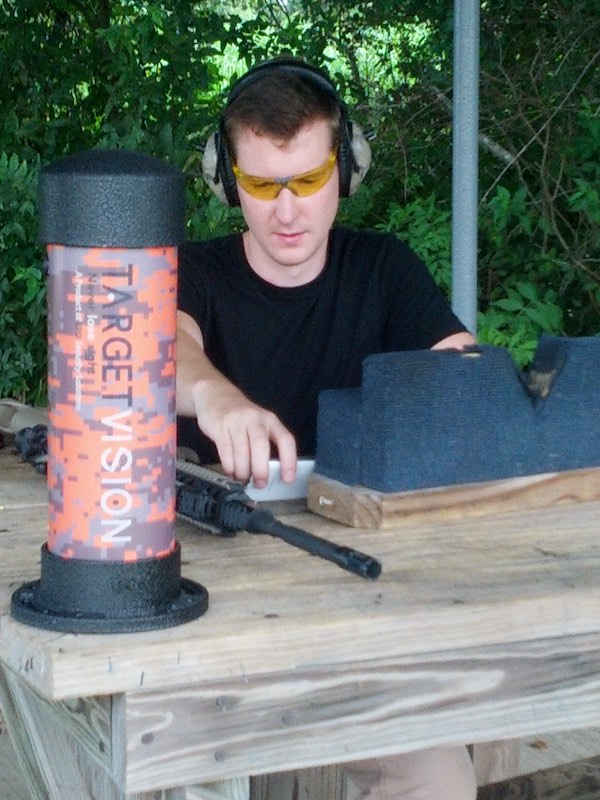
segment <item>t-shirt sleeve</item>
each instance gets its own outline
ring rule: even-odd
[[[206,330],[207,316],[209,304],[208,288],[205,268],[206,262],[206,245],[202,243],[184,243],[178,249],[178,290],[177,305],[178,309],[187,313],[197,322],[204,336]],[[177,415],[177,446],[192,449],[203,464],[213,464],[218,462],[218,456],[214,443],[200,432],[197,421],[194,417],[186,417]]]
[[[185,243],[179,247],[178,256],[178,288],[177,305],[178,309],[190,315],[198,324],[202,331],[206,320],[208,304],[207,291],[204,272],[202,268],[202,251],[198,243]]]

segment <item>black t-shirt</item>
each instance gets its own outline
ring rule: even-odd
[[[308,284],[296,287],[277,287],[260,278],[247,263],[240,234],[181,246],[179,253],[178,307],[196,320],[202,332],[205,350],[211,362],[253,401],[273,411],[295,435],[300,456],[315,455],[318,394],[324,389],[360,386],[363,359],[372,353],[429,348],[446,336],[466,330],[452,312],[447,301],[421,260],[394,235],[335,228],[331,231],[326,266],[319,276]],[[214,444],[200,433],[195,419],[178,418],[178,445],[194,448],[204,463],[217,461]]]

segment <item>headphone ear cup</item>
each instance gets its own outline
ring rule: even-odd
[[[205,146],[202,159],[202,174],[206,183],[218,199],[228,205],[228,201],[218,174],[217,134],[213,133],[208,139]]]
[[[350,143],[350,148],[352,156],[352,166],[348,189],[348,195],[352,195],[356,192],[363,180],[370,166],[372,158],[371,148],[367,140],[361,127],[355,123],[350,123],[352,133]]]
[[[239,200],[235,178],[232,171],[230,158],[226,148],[222,143],[222,138],[219,132],[214,132],[208,139],[205,146],[202,161],[202,172],[204,180],[215,195],[224,205],[235,206],[239,205]]]

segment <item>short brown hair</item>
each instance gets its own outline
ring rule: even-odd
[[[296,67],[294,59],[284,58],[279,65],[275,59],[255,74],[250,73],[240,79],[238,91],[234,85],[231,97],[222,115],[222,129],[230,156],[235,161],[235,145],[236,133],[243,129],[251,129],[254,133],[287,143],[307,124],[322,119],[330,122],[332,134],[332,147],[337,146],[339,139],[340,117],[340,105],[333,87],[329,91],[325,83],[328,79],[312,75],[312,69],[298,59]]]

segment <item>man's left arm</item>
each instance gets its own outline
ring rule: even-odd
[[[434,344],[431,348],[432,350],[455,349],[461,350],[476,344],[476,339],[469,331],[463,331],[448,336]]]

